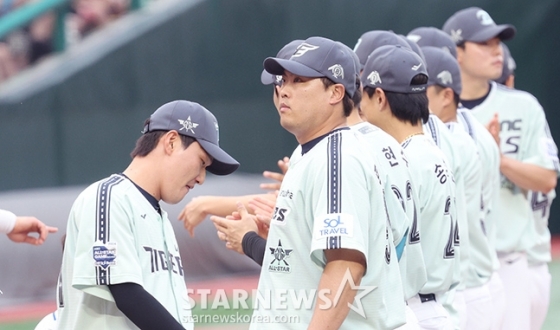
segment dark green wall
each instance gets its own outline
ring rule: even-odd
[[[508,44],[517,63],[517,87],[532,93],[540,100],[546,111],[553,135],[560,142],[560,116],[556,113],[555,80],[560,70],[558,37],[560,33],[560,0],[542,0],[534,2],[516,0],[486,1],[424,1],[260,0],[204,1],[168,20],[163,24],[118,47],[81,71],[20,101],[0,96],[0,190],[83,184],[123,169],[129,162],[129,153],[139,135],[144,119],[160,105],[174,99],[186,99],[198,101],[214,112],[220,123],[221,145],[241,162],[241,172],[256,172],[275,168],[275,160],[289,154],[296,145],[295,139],[281,128],[271,101],[272,88],[259,84],[263,58],[275,55],[278,49],[289,41],[319,35],[342,41],[352,47],[363,32],[374,29],[388,29],[403,34],[418,26],[441,26],[452,13],[464,7],[475,5],[486,9],[497,23],[512,23],[518,28],[518,35]],[[33,84],[38,79],[57,79],[58,68],[53,68],[52,74],[30,78],[22,84]],[[550,222],[554,230],[560,231],[554,213]],[[114,30],[107,35],[118,35],[122,30]]]

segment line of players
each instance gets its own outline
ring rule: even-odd
[[[289,43],[274,58],[265,60],[262,82],[274,86],[274,103],[280,112],[286,95],[284,84],[288,78],[293,85],[293,76],[308,78],[326,77],[345,86],[354,106],[347,118],[347,124],[370,151],[381,185],[390,229],[386,251],[394,251],[393,260],[366,255],[368,272],[379,267],[394,275],[394,256],[398,261],[400,285],[389,279],[373,283],[392,283],[390,288],[381,288],[371,293],[374,302],[380,299],[387,302],[401,294],[407,305],[388,311],[371,311],[370,324],[377,328],[394,328],[406,322],[402,329],[541,329],[548,307],[550,280],[547,264],[550,260],[550,237],[547,222],[559,168],[556,146],[551,136],[543,109],[532,95],[512,88],[512,61],[503,42],[516,34],[512,25],[496,25],[488,13],[479,8],[472,7],[457,12],[447,20],[442,30],[431,27],[416,28],[405,37],[388,31],[368,31],[360,37],[353,51],[344,45],[324,38],[314,37]],[[288,244],[308,246],[289,239],[279,228],[284,225],[284,213],[298,213],[289,199],[296,191],[284,182],[280,188],[275,205],[273,195],[222,198],[218,197],[199,197],[186,206],[180,217],[192,234],[195,226],[208,214],[227,215],[235,208],[234,200],[242,200],[264,225],[257,226],[243,208],[227,218],[211,217],[227,247],[246,254],[262,265],[274,264],[276,256],[264,252],[277,249],[281,241],[285,249],[298,248]],[[259,282],[259,290],[280,286],[295,288],[290,276],[298,277],[298,263],[293,260],[291,274],[279,274],[264,265]],[[326,250],[346,247],[342,242],[352,237],[331,236],[321,228],[312,227],[310,255],[316,253],[315,241],[325,242]],[[318,56],[320,47],[330,47],[354,63],[354,73],[350,68],[326,55]],[[303,157],[304,153],[299,146],[290,159],[278,162],[286,175]],[[357,324],[351,310],[341,326]],[[290,309],[281,311],[255,311],[260,315],[289,313]],[[267,173],[269,177],[281,180],[284,174]],[[352,88],[356,75],[362,88]],[[387,237],[369,237],[373,242]],[[363,276],[362,285],[372,285]],[[379,197],[371,204],[380,203]]]

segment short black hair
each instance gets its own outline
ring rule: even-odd
[[[415,125],[420,121],[424,124],[428,121],[429,115],[428,100],[426,91],[419,93],[405,93],[384,91],[389,105],[394,116],[400,120]],[[427,83],[428,76],[422,74],[418,74],[412,78],[410,86],[418,85],[423,85]],[[371,99],[377,88],[367,86],[363,89]]]
[[[350,116],[351,113],[353,109],[353,104],[352,100],[346,91],[345,90],[344,96],[342,101],[343,107],[344,116],[346,117]],[[335,84],[336,83],[326,77],[320,77],[321,81],[322,81],[325,88],[325,89]]]
[[[136,157],[144,157],[148,155],[151,151],[155,149],[160,139],[164,134],[168,132],[163,130],[154,130],[144,134],[136,141],[136,145],[130,155],[133,159]],[[185,149],[191,144],[197,140],[193,138],[179,134],[184,148]],[[148,125],[150,121],[150,117],[145,121],[144,126]]]

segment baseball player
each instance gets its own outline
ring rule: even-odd
[[[191,200],[183,209],[179,216],[179,220],[183,221],[185,227],[189,232],[191,236],[194,236],[194,228],[204,220],[209,215],[217,215],[223,217],[231,214],[237,210],[237,202],[242,202],[250,213],[254,213],[248,202],[257,197],[265,198],[276,201],[274,194],[253,194],[255,195],[233,196],[199,196]],[[276,87],[280,78],[263,70],[261,74],[261,82],[265,85],[274,85],[273,101],[276,107],[278,98]],[[287,44],[277,53],[277,57],[287,59],[295,52],[297,46],[299,46],[304,40],[295,39]],[[286,157],[278,163],[281,170],[284,174],[287,170],[287,162],[290,160]],[[263,175],[274,179],[278,179],[275,173],[266,171]],[[276,188],[277,191],[276,185],[264,184],[261,186],[266,189]]]
[[[17,243],[26,243],[34,245],[42,245],[50,233],[54,233],[58,231],[58,228],[52,227],[46,225],[35,217],[31,217],[17,216],[13,213],[9,211],[0,209],[0,233],[5,233],[9,239]],[[30,236],[31,233],[38,233],[39,237]]]
[[[362,146],[355,134],[346,127],[346,118],[352,110],[352,96],[358,87],[356,70],[353,60],[342,48],[340,43],[321,37],[310,37],[301,44],[290,59],[267,58],[264,63],[265,71],[275,75],[282,75],[282,83],[279,89],[279,112],[281,125],[295,136],[302,147],[295,150],[301,155],[290,157],[290,166],[283,180],[276,204],[276,211],[271,222],[258,290],[263,295],[274,290],[307,291],[311,289],[318,291],[313,310],[298,307],[293,300],[272,302],[271,308],[257,307],[253,314],[258,319],[274,319],[282,315],[298,315],[300,324],[289,324],[292,329],[328,328],[392,329],[405,323],[404,305],[396,254],[389,228],[383,195],[374,160]],[[354,285],[346,285],[350,281],[359,281],[362,288],[376,288],[358,296]],[[223,218],[211,217],[219,227]],[[279,324],[270,324],[266,328],[277,328]],[[339,299],[332,294],[340,290]],[[251,328],[258,328],[259,324],[252,323]]]
[[[529,274],[532,287],[530,291],[531,313],[531,329],[535,330],[541,329],[546,317],[550,301],[550,296],[551,276],[548,269],[548,264],[551,260],[551,235],[548,226],[548,220],[550,213],[552,202],[556,196],[555,190],[553,188],[549,193],[545,194],[537,191],[527,191],[527,199],[530,201],[533,212],[535,230],[537,237],[535,244],[528,249],[527,254],[529,266]],[[516,64],[507,46],[502,42],[504,58],[503,72],[500,78],[494,81],[514,89],[514,71],[516,68]],[[552,155],[557,154],[557,148],[552,138],[548,125],[546,125],[546,134],[550,148],[549,153]]]
[[[414,186],[418,189],[419,226],[422,235],[421,244],[427,272],[427,282],[416,297],[408,299],[407,304],[415,313],[420,326],[425,329],[451,329],[453,326],[448,314],[440,302],[441,297],[457,284],[455,276],[455,250],[459,244],[456,219],[455,198],[455,187],[452,174],[448,169],[445,157],[429,137],[424,135],[422,125],[428,118],[429,114],[426,94],[427,72],[420,57],[409,49],[398,46],[381,46],[370,54],[361,75],[361,81],[364,88],[361,108],[368,121],[384,130],[391,135],[402,145],[412,176]]]
[[[482,217],[489,246],[491,251],[495,251],[495,226],[491,216],[490,211],[495,204],[494,200],[498,199],[499,179],[499,151],[491,135],[485,127],[474,119],[470,113],[463,108],[458,108],[456,119],[469,134],[476,144],[479,158],[484,166],[481,166],[482,176]],[[448,34],[434,27],[420,27],[413,30],[408,34],[408,38],[417,41],[422,47],[431,46],[441,49],[456,57],[457,52],[455,44]],[[502,283],[497,271],[499,267],[499,263],[496,253],[491,253],[493,268],[492,276],[488,284],[492,299],[493,329],[500,329],[505,307],[505,297]],[[441,148],[452,161],[454,153],[461,156],[460,149],[443,143]],[[460,309],[462,305],[460,301],[462,293],[454,297],[454,305]],[[445,133],[441,140],[445,142]],[[430,127],[426,124],[425,129]]]
[[[462,270],[462,281],[465,287],[463,292],[467,309],[467,323],[462,329],[491,329],[493,318],[492,299],[489,287],[489,282],[493,273],[493,257],[495,253],[487,237],[484,212],[481,207],[482,195],[482,173],[476,144],[469,136],[463,125],[458,122],[457,108],[461,91],[461,83],[460,70],[456,59],[451,55],[440,48],[426,46],[422,48],[427,62],[429,78],[427,95],[430,103],[430,108],[449,128],[452,133],[460,138],[463,143],[458,149],[460,155],[467,155],[469,149],[475,155],[469,155],[463,159],[463,171],[474,173],[473,179],[464,182],[464,189],[467,219],[469,243],[469,270]],[[466,237],[461,230],[461,238]],[[460,251],[464,251],[463,244]]]
[[[528,329],[530,325],[530,303],[527,283],[530,279],[527,260],[527,252],[537,239],[530,202],[527,197],[527,190],[547,193],[555,187],[558,172],[555,162],[558,156],[548,150],[555,150],[546,134],[546,121],[543,109],[535,98],[530,94],[500,86],[491,80],[501,77],[503,57],[500,41],[512,38],[515,34],[515,28],[510,25],[497,25],[486,11],[476,7],[471,7],[457,12],[449,18],[443,26],[443,30],[450,35],[457,45],[457,57],[461,70],[463,89],[461,95],[461,103],[484,125],[490,123],[491,132],[498,143],[501,151],[500,168],[502,176],[499,203],[496,209],[496,247],[500,260],[501,266],[499,271],[507,296],[503,329]]]
[[[226,175],[236,170],[240,164],[218,146],[218,124],[214,116],[198,103],[181,100],[164,104],[154,112],[145,124],[143,132],[131,154],[132,161],[123,173],[116,174],[92,184],[81,193],[74,203],[69,216],[59,284],[60,290],[58,298],[59,329],[193,329],[189,301],[183,275],[184,271],[173,229],[165,211],[160,208],[159,200],[172,204],[178,203],[197,184],[203,184],[207,170],[218,175]]]

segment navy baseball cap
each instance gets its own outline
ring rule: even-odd
[[[461,95],[462,88],[460,70],[457,60],[450,54],[440,48],[429,46],[422,47],[426,60],[428,76],[429,76],[428,82],[428,86],[437,85],[451,88],[457,95]]]
[[[379,88],[385,91],[404,93],[421,93],[426,91],[427,84],[419,85],[411,85],[412,78],[420,74],[427,75],[426,66],[420,57],[410,49],[400,46],[387,45],[378,48],[372,52],[367,61],[361,75],[361,82],[364,87],[368,86],[374,88]]]
[[[410,48],[409,44],[395,33],[390,31],[380,30],[373,30],[365,33],[359,38],[354,48],[354,51],[357,55],[363,68],[369,56],[373,51],[379,47],[386,45],[400,45],[405,48]]]
[[[150,117],[150,122],[143,128],[142,134],[153,131],[167,131],[174,130],[182,135],[194,138],[201,146],[213,159],[211,165],[207,167],[208,172],[218,175],[225,175],[233,173],[240,165],[237,161],[219,147],[219,128],[218,123],[214,115],[209,111],[198,103],[182,100],[177,100],[165,104],[158,108]]]
[[[512,56],[510,51],[508,47],[502,41],[501,46],[502,44],[503,54],[503,69],[501,77],[495,80],[497,83],[504,84],[509,76],[514,74],[514,72],[516,68],[516,63]]]
[[[277,54],[276,58],[289,59],[299,45],[305,41],[297,39],[292,41],[284,46]],[[261,74],[261,82],[265,85],[269,85],[276,82],[280,79],[281,81],[281,75],[280,78],[276,75],[272,75],[265,70],[263,70]]]
[[[459,44],[466,41],[477,42],[483,42],[491,39],[497,37],[502,41],[511,39],[515,36],[516,30],[513,25],[507,24],[497,25],[487,12],[480,8],[476,7],[471,7],[458,11],[452,15],[445,23],[442,30],[450,35],[455,44]]]
[[[441,30],[434,27],[418,27],[409,32],[406,38],[417,43],[420,47],[431,46],[440,48],[445,50],[449,52],[452,56],[456,58],[457,56],[456,44],[455,43],[448,34]]]
[[[426,61],[422,50],[420,46],[413,41],[408,39],[407,37],[403,35],[399,35],[399,37],[400,37],[407,42],[412,51],[414,52],[421,57],[424,62],[425,64],[426,62]]]
[[[266,58],[263,64],[265,70],[271,74],[276,75],[282,75],[285,70],[299,76],[313,78],[325,77],[337,84],[341,84],[345,87],[345,91],[351,98],[356,90],[356,76],[353,58],[347,54],[341,43],[322,37],[310,37],[298,46],[294,53],[289,59],[275,58],[272,57]]]

